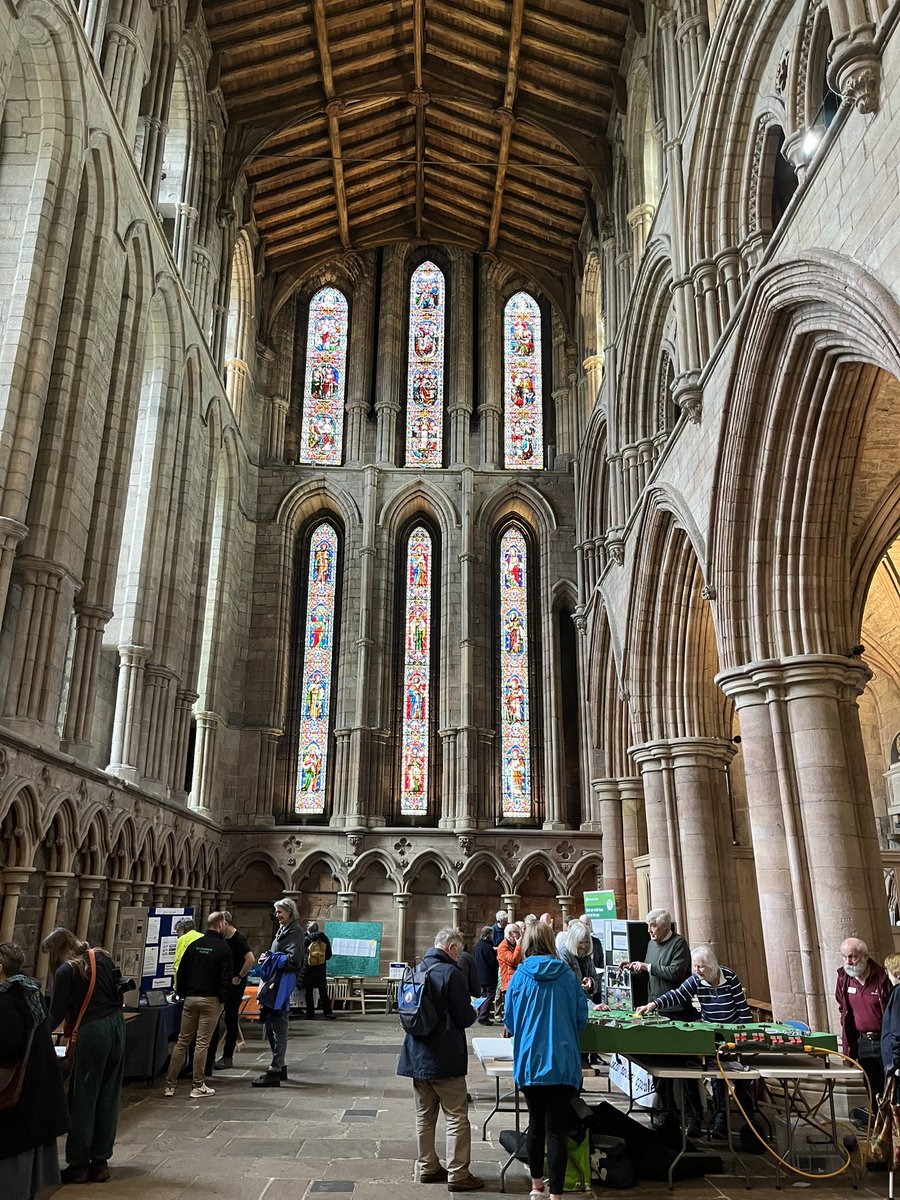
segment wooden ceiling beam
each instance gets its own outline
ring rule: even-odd
[[[500,223],[507,166],[509,161],[510,146],[514,124],[514,107],[518,83],[519,63],[521,48],[524,7],[524,0],[513,0],[510,25],[508,62],[502,106],[498,115],[501,122],[501,139],[498,155],[493,200],[487,240],[487,249],[492,252],[496,244]]]
[[[417,238],[421,238],[425,195],[425,120],[428,97],[423,88],[423,68],[425,52],[425,21],[424,0],[414,0],[413,21],[413,47],[415,88],[412,97],[415,108],[415,224]]]
[[[335,95],[334,81],[325,10],[325,0],[313,0],[313,11],[316,42],[326,107],[337,213],[341,244],[344,249],[349,249],[351,244],[342,158],[339,117],[344,105]]]

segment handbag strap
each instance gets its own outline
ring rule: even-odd
[[[70,1035],[70,1040],[77,1032],[88,1007],[93,994],[96,980],[96,957],[93,949],[89,949],[88,954],[90,965],[90,978],[86,994],[77,1018]]]

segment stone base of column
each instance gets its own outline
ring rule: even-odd
[[[137,768],[123,764],[115,764],[109,764],[106,768],[106,773],[114,776],[124,782],[139,785],[141,779],[140,772]]]
[[[590,820],[582,823],[579,827],[580,832],[593,833],[602,834],[602,823],[599,821]]]
[[[542,830],[558,832],[566,831],[568,827],[565,822],[559,821],[546,821],[541,826]]]
[[[263,812],[254,813],[249,824],[259,827],[270,827],[276,824],[275,816],[271,813]]]
[[[57,752],[60,748],[60,741],[59,736],[55,729],[49,728],[32,719],[8,715],[2,717],[2,726],[11,733],[43,749]]]

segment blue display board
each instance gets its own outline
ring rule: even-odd
[[[379,977],[382,934],[382,922],[348,922],[330,921],[324,923],[324,931],[331,942],[333,953],[327,964],[328,976]]]
[[[146,939],[144,948],[140,987],[142,992],[154,990],[174,988],[173,967],[177,937],[174,932],[175,923],[185,917],[193,918],[194,908],[151,907],[148,914]]]

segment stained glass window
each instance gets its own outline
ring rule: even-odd
[[[294,808],[298,815],[324,814],[328,736],[332,689],[332,662],[335,627],[335,607],[338,554],[338,535],[330,523],[324,521],[314,529],[310,542],[307,595],[305,621],[297,779]]]
[[[406,467],[439,468],[442,462],[444,371],[445,290],[443,274],[433,262],[425,261],[412,275],[410,293],[406,444]]]
[[[525,292],[519,292],[511,297],[504,310],[504,327],[505,349],[504,360],[505,468],[510,469],[538,469],[542,468],[543,450],[541,353],[541,331],[540,310],[535,300]]]
[[[512,526],[502,537],[500,547],[500,624],[501,633],[500,666],[501,707],[500,712],[502,790],[502,812],[504,817],[530,817],[532,813],[532,795],[529,686],[529,655],[527,599],[527,544],[521,529]]]
[[[418,526],[410,534],[407,545],[405,584],[406,592],[401,769],[401,814],[413,816],[427,814],[429,799],[429,726],[431,706],[430,672],[432,632],[431,617],[431,580],[433,561],[431,536],[424,527]]]
[[[307,464],[340,465],[342,460],[342,446],[347,345],[348,304],[341,292],[331,287],[319,289],[310,302],[307,340],[303,419],[301,434],[300,461]]]

